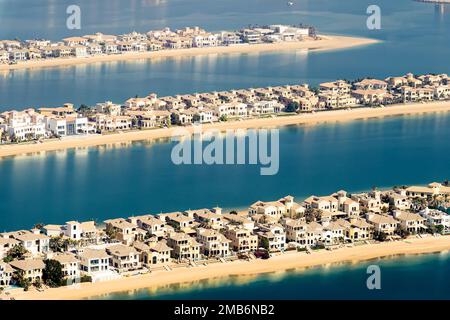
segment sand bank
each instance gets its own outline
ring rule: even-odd
[[[229,129],[233,129],[265,128],[289,125],[311,125],[319,123],[330,123],[373,118],[381,118],[387,116],[410,115],[450,111],[450,102],[445,101],[443,102],[437,102],[410,104],[390,106],[382,108],[359,108],[351,110],[339,110],[318,112],[311,114],[304,114],[263,118],[251,119],[239,121],[232,121],[202,125],[202,130],[214,129],[222,131]],[[16,144],[0,146],[0,158],[8,156],[38,153],[49,151],[61,150],[71,148],[82,148],[92,146],[126,143],[132,141],[147,140],[170,137],[174,136],[179,127],[171,127],[110,134],[105,135],[72,136],[58,140],[49,140],[41,143],[23,144]],[[189,132],[193,132],[194,128],[192,126],[184,128]]]
[[[101,62],[122,61],[142,59],[152,59],[170,57],[179,57],[200,55],[215,54],[246,53],[255,53],[273,51],[280,51],[304,49],[319,50],[332,50],[343,49],[377,43],[380,40],[345,36],[332,36],[324,35],[321,40],[307,40],[299,42],[290,42],[257,44],[251,45],[246,44],[229,46],[224,46],[205,48],[200,48],[178,49],[149,52],[130,53],[111,55],[103,55],[81,58],[58,58],[35,61],[28,61],[20,62],[14,65],[10,65],[0,64],[0,71],[35,68],[63,66]]]
[[[403,241],[363,245],[352,247],[346,247],[331,251],[321,250],[308,254],[300,252],[291,252],[279,255],[266,260],[238,261],[212,264],[205,266],[192,267],[188,269],[184,267],[167,271],[156,271],[150,274],[128,277],[106,282],[81,284],[76,288],[66,287],[47,290],[43,292],[32,291],[26,292],[15,291],[12,295],[17,299],[78,299],[112,293],[139,289],[165,287],[172,284],[183,284],[210,279],[211,280],[232,276],[249,276],[271,272],[282,272],[286,270],[299,269],[316,266],[321,266],[339,263],[363,261],[378,258],[399,255],[429,253],[446,251],[450,249],[450,236],[444,236],[436,237],[431,236],[421,239],[410,239]]]

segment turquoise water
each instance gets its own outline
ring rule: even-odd
[[[55,40],[68,36],[88,34],[99,31],[106,33],[124,33],[133,30],[143,31],[168,26],[173,28],[191,25],[200,25],[210,30],[235,29],[247,24],[292,23],[303,23],[316,25],[320,32],[363,36],[381,39],[383,43],[371,46],[333,52],[308,53],[304,51],[237,55],[218,55],[94,64],[36,70],[18,70],[11,72],[0,73],[0,110],[32,106],[57,105],[67,102],[91,104],[108,100],[120,103],[137,94],[143,96],[152,91],[162,95],[306,82],[313,84],[339,78],[353,79],[366,76],[379,77],[408,73],[450,72],[450,67],[447,62],[450,55],[450,27],[449,8],[443,12],[436,10],[434,5],[405,0],[296,0],[294,6],[288,7],[285,0],[168,0],[164,1],[76,0],[82,11],[82,29],[73,31],[65,28],[65,8],[74,1],[0,0],[0,38],[14,38],[47,37]],[[366,26],[366,8],[373,4],[379,5],[382,11],[382,30],[368,30]]]
[[[0,230],[7,230],[30,227],[35,223],[61,223],[74,219],[82,220],[91,219],[102,221],[107,218],[122,217],[146,213],[156,213],[215,206],[219,205],[226,208],[247,206],[257,200],[277,199],[288,194],[303,197],[313,194],[324,195],[343,189],[350,191],[369,190],[372,186],[387,187],[404,184],[421,184],[436,180],[441,181],[450,176],[448,161],[450,154],[450,113],[433,115],[397,117],[357,121],[339,124],[325,124],[307,127],[297,126],[284,127],[280,131],[280,168],[278,174],[271,176],[260,176],[260,166],[250,165],[173,165],[170,156],[173,142],[149,143],[136,143],[123,147],[107,147],[51,152],[45,155],[7,158],[0,161],[0,180],[2,184],[0,195]]]
[[[448,271],[450,267],[450,255],[447,253],[416,256],[397,257],[390,259],[380,259],[354,264],[347,264],[335,265],[325,268],[321,267],[308,269],[303,271],[294,271],[283,273],[262,275],[256,278],[250,279],[231,277],[218,280],[203,281],[189,285],[177,285],[150,291],[145,289],[108,295],[94,298],[98,299],[179,299],[183,300],[196,299],[225,299],[244,300],[249,298],[256,299],[368,299],[450,299]],[[368,276],[366,268],[370,265],[379,265],[381,273],[381,290],[368,290],[366,284]]]

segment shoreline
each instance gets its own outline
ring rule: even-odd
[[[254,53],[303,49],[319,51],[343,49],[372,44],[381,42],[381,40],[358,37],[327,35],[319,35],[323,38],[320,40],[309,40],[290,42],[272,43],[254,44],[250,45],[246,44],[238,45],[201,48],[175,49],[168,49],[157,51],[138,52],[112,55],[104,55],[92,56],[81,58],[58,58],[35,61],[27,61],[12,65],[4,64],[0,64],[0,71],[8,72],[8,71],[24,69],[35,69],[49,67],[64,67],[82,64],[86,64],[119,61],[126,61],[144,59],[181,57],[214,54],[249,53]]]
[[[241,129],[262,128],[260,127],[269,128],[292,125],[313,125],[321,123],[333,123],[374,118],[380,118],[390,116],[398,116],[445,112],[450,111],[450,101],[439,101],[435,102],[393,105],[382,108],[374,108],[366,107],[349,110],[336,110],[317,112],[313,114],[303,114],[265,118],[260,118],[237,121],[229,121],[202,125],[202,130],[214,129],[220,131]],[[6,157],[20,155],[36,154],[41,152],[54,151],[76,148],[82,148],[112,144],[126,143],[136,141],[154,140],[161,138],[169,138],[173,136],[177,130],[183,129],[191,135],[194,131],[194,126],[183,127],[176,126],[168,128],[162,128],[100,135],[76,136],[65,138],[61,140],[48,140],[41,143],[27,144],[17,144],[0,146],[0,159]]]
[[[81,283],[77,288],[65,287],[49,289],[43,292],[34,291],[22,292],[13,292],[10,296],[16,299],[42,300],[64,300],[81,299],[91,297],[100,297],[104,295],[142,289],[154,289],[176,284],[182,284],[228,277],[254,276],[274,272],[285,272],[295,270],[301,273],[301,269],[340,263],[353,263],[394,256],[412,255],[441,252],[450,250],[450,236],[441,236],[437,237],[429,236],[425,238],[416,238],[393,242],[370,244],[340,248],[332,251],[322,250],[308,254],[301,252],[289,252],[275,256],[267,260],[236,261],[188,268],[184,267],[177,268],[170,271],[155,271],[150,274],[127,277],[110,281],[95,283]]]

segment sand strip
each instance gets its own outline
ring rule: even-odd
[[[257,44],[251,45],[246,44],[229,46],[224,46],[205,48],[197,48],[165,50],[150,52],[129,53],[112,55],[103,55],[81,58],[58,58],[35,61],[28,61],[20,62],[14,65],[0,64],[0,71],[5,71],[23,69],[49,67],[67,66],[100,62],[127,61],[141,59],[154,59],[170,57],[181,57],[201,55],[214,54],[247,53],[255,53],[273,51],[280,51],[304,49],[323,50],[335,50],[367,45],[380,42],[379,40],[373,39],[344,36],[335,36],[323,35],[321,40],[307,40],[299,42],[290,42]]]
[[[311,125],[319,123],[330,123],[373,118],[381,118],[387,116],[412,115],[450,111],[450,102],[446,101],[437,102],[410,104],[390,106],[382,108],[359,108],[351,110],[338,110],[318,112],[311,114],[305,114],[252,119],[239,121],[232,121],[202,125],[202,130],[215,129],[221,131],[228,129],[233,129],[266,128],[289,125]],[[172,137],[181,127],[171,127],[110,134],[106,135],[74,136],[69,137],[58,140],[45,141],[41,143],[19,144],[6,145],[0,146],[0,158],[8,156],[39,153],[49,151],[61,150],[69,148],[82,148],[92,146],[126,143],[136,141]],[[188,132],[192,133],[195,127],[191,126],[183,128]]]
[[[428,253],[448,251],[450,247],[450,236],[444,236],[436,237],[431,236],[421,239],[410,239],[403,241],[391,242],[356,246],[350,248],[346,247],[331,251],[321,250],[308,254],[300,252],[291,252],[279,255],[267,260],[236,261],[232,262],[211,264],[207,266],[199,266],[187,269],[183,267],[169,271],[156,271],[150,274],[129,277],[106,282],[81,284],[76,288],[68,287],[49,289],[43,292],[32,291],[26,292],[15,291],[12,295],[17,299],[78,299],[112,293],[146,288],[153,289],[170,285],[204,281],[208,279],[213,281],[230,276],[244,276],[244,280],[248,276],[271,272],[281,272],[288,270],[327,265],[346,262],[358,262],[383,257],[399,255]]]

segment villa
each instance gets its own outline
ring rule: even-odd
[[[444,229],[444,231],[449,231],[450,229],[450,215],[446,213],[439,210],[426,208],[425,209],[420,211],[419,213],[422,217],[426,219],[426,223],[429,225],[434,226],[442,225]]]
[[[39,233],[26,232],[15,236],[14,238],[28,251],[29,251],[32,256],[41,256],[49,251],[49,242],[50,238],[49,237]]]
[[[110,265],[114,268],[120,273],[126,272],[138,269],[141,267],[141,263],[139,254],[137,250],[132,247],[122,244],[118,244],[106,248],[106,252],[110,255]]]
[[[397,210],[396,209],[393,213],[395,219],[399,220],[400,222],[400,226],[402,229],[412,233],[418,233],[422,231],[427,228],[425,224],[426,219],[424,218],[420,215],[415,213]]]
[[[9,264],[2,262],[0,262],[0,287],[2,287],[9,286],[11,283],[11,281],[14,270]]]
[[[269,202],[257,201],[251,205],[248,211],[250,216],[257,215],[255,214],[262,215],[263,215],[275,221],[277,221],[281,218],[286,215],[286,206],[282,203],[279,201],[273,201]]]
[[[323,229],[322,238],[321,242],[326,246],[336,245],[337,244],[341,243],[344,238],[345,233],[345,229],[342,225],[337,222],[333,221],[328,222],[322,223]]]
[[[202,254],[208,257],[225,257],[231,254],[229,243],[230,245],[231,240],[227,239],[224,235],[215,230],[211,229],[199,228],[197,230],[197,241],[202,244],[201,250]]]
[[[299,245],[302,246],[306,246],[307,242],[307,224],[304,220],[292,219],[288,218],[283,220],[283,225],[286,231],[286,241],[289,242],[294,242]]]
[[[0,236],[0,261],[4,259],[6,256],[9,250],[20,243],[18,240],[11,238],[4,238]]]
[[[143,215],[145,216],[132,217],[128,218],[128,221],[132,223],[133,225],[136,224],[140,228],[146,231],[149,235],[158,237],[159,238],[163,237],[167,229],[165,228],[166,223],[157,218],[153,215]]]
[[[200,260],[200,247],[203,246],[199,243],[192,237],[184,233],[174,232],[176,233],[170,233],[167,239],[167,245],[173,249],[171,252],[173,258],[180,260]]]
[[[127,245],[131,244],[137,240],[142,240],[147,232],[136,225],[124,219],[120,218],[118,219],[113,219],[104,221],[106,225],[106,230],[114,235],[114,238],[118,240]]]
[[[258,236],[253,234],[250,230],[241,227],[228,225],[225,231],[225,236],[231,240],[231,246],[233,250],[239,253],[247,252],[251,252],[256,250],[258,246]]]
[[[268,246],[268,251],[273,252],[284,251],[285,247],[286,239],[286,234],[283,227],[278,224],[271,225],[259,225],[259,231],[256,232],[259,239],[259,244],[262,248],[265,241]]]
[[[424,187],[420,186],[413,186],[405,188],[404,190],[405,195],[409,197],[419,197],[423,198],[436,196],[441,195],[450,195],[450,187],[448,186],[443,186],[443,185],[439,183],[434,182],[429,184],[429,185]]]
[[[92,244],[99,244],[101,237],[101,232],[97,228],[94,221],[79,222],[77,221],[68,221],[63,228],[63,232],[64,236],[76,241],[80,241],[83,245]]]
[[[171,252],[173,249],[169,247],[165,241],[159,241],[155,242],[151,242],[147,243],[139,242],[134,242],[133,247],[140,253],[140,261],[144,267],[149,267],[170,264],[171,262]]]
[[[77,257],[79,258],[80,262],[80,268],[83,273],[93,276],[97,273],[109,272],[110,260],[111,257],[107,254],[105,250],[85,248],[82,252],[78,253]]]
[[[58,261],[62,266],[62,269],[63,273],[67,280],[72,281],[74,281],[80,278],[80,265],[81,267],[80,261],[75,255],[67,253],[63,253],[65,254],[59,254],[52,257],[51,259]]]
[[[45,265],[42,259],[28,259],[26,260],[16,260],[9,263],[11,267],[18,272],[22,273],[23,277],[27,279],[32,283],[42,280],[42,273]]]
[[[367,213],[366,216],[367,221],[373,225],[376,232],[384,233],[388,235],[394,235],[394,233],[397,229],[400,223],[391,216],[383,214],[369,213]]]
[[[354,242],[358,241],[362,241],[369,240],[373,238],[373,226],[365,220],[360,218],[352,218],[348,221],[341,219],[337,220],[337,223],[341,225],[345,228],[344,234],[346,239],[348,239]]]

